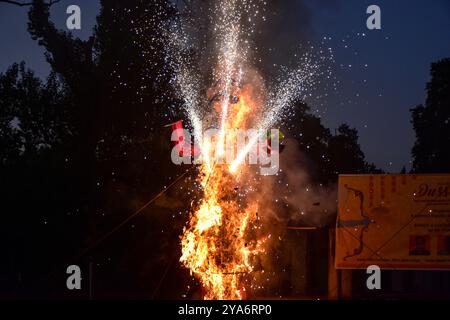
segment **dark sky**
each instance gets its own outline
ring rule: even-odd
[[[2,46],[0,52],[0,72],[5,71],[8,66],[15,62],[25,61],[28,67],[35,71],[37,75],[44,78],[48,75],[50,68],[45,59],[43,48],[38,46],[36,42],[32,40],[27,30],[28,13],[28,8],[8,4],[0,3],[0,37]],[[66,28],[66,20],[68,16],[66,13],[67,6],[74,4],[79,5],[81,9],[82,29],[74,31],[74,35],[83,39],[87,39],[92,33],[93,26],[95,25],[95,19],[99,12],[100,6],[99,1],[95,0],[75,0],[71,1],[63,0],[52,6],[51,13],[51,17],[58,28]],[[17,0],[23,2],[27,1]]]
[[[340,123],[345,122],[359,130],[361,144],[367,160],[388,171],[393,172],[399,171],[403,165],[409,166],[411,148],[414,142],[414,134],[410,121],[409,109],[425,101],[425,84],[429,79],[429,67],[432,62],[445,57],[450,57],[450,1],[446,0],[394,0],[365,1],[361,0],[303,0],[298,6],[298,11],[291,14],[287,23],[291,43],[304,39],[304,33],[308,32],[312,38],[319,39],[327,36],[329,46],[333,48],[336,61],[335,74],[340,81],[338,94],[331,94],[323,101],[328,108],[321,110],[325,124],[331,128],[336,128]],[[30,37],[26,30],[27,9],[0,3],[0,37],[2,45],[0,52],[0,72],[4,72],[11,63],[24,60],[39,76],[44,77],[49,73],[49,67],[44,58],[43,51]],[[91,34],[99,8],[98,0],[73,0],[69,2],[64,0],[52,8],[52,17],[58,27],[65,27],[66,7],[70,4],[78,4],[82,11],[82,30],[74,34],[84,39]],[[371,31],[366,28],[366,8],[371,4],[380,5],[382,12],[382,31]],[[292,25],[298,20],[298,30]]]
[[[368,160],[388,171],[393,172],[399,171],[404,164],[409,168],[410,153],[415,137],[410,120],[409,109],[425,101],[425,86],[429,78],[429,69],[432,62],[445,57],[450,57],[450,1],[446,0],[427,1],[423,0],[384,0],[368,1],[354,0],[336,1],[335,5],[317,6],[318,1],[308,0],[312,13],[311,24],[316,37],[332,36],[331,43],[336,55],[336,63],[344,66],[337,76],[341,79],[340,96],[330,98],[327,111],[324,116],[325,123],[332,127],[341,122],[345,122],[357,128],[360,134],[360,142]],[[365,24],[365,14],[367,7],[372,4],[380,6],[382,14],[382,31],[368,31]]]

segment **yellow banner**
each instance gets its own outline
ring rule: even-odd
[[[335,262],[337,268],[348,268],[353,269],[366,268],[371,265],[377,265],[381,268],[390,269],[450,269],[450,174],[444,175],[414,175],[403,174],[399,175],[340,175],[339,180],[338,203],[338,213],[336,229],[336,253]]]

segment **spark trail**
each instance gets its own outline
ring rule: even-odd
[[[213,50],[205,50],[196,37],[196,27],[200,22],[181,16],[168,30],[168,59],[176,75],[174,80],[175,88],[184,102],[184,110],[193,128],[196,141],[201,150],[203,161],[199,167],[198,180],[200,187],[201,200],[193,204],[189,220],[181,237],[181,253],[180,262],[201,282],[204,299],[244,299],[256,284],[255,272],[259,257],[265,254],[268,236],[262,232],[258,197],[254,194],[257,189],[254,170],[243,164],[246,156],[259,137],[251,139],[243,150],[238,150],[234,161],[230,166],[218,165],[214,159],[223,155],[226,143],[237,139],[232,130],[254,128],[267,130],[276,123],[294,100],[305,96],[322,72],[320,66],[328,57],[308,54],[298,61],[300,65],[293,71],[286,70],[273,84],[262,79],[252,58],[252,37],[256,29],[256,22],[264,11],[263,1],[240,0],[220,0],[207,8]],[[214,66],[208,78],[201,75],[192,60],[192,51],[207,62],[212,61]],[[218,138],[212,142],[202,138],[203,128],[209,126],[217,127],[219,131]],[[204,78],[211,79],[205,84]]]

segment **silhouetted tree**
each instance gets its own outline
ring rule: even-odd
[[[413,162],[413,171],[418,172],[431,173],[450,172],[450,148],[449,150],[450,141],[450,59],[447,58],[432,64],[431,69],[431,80],[427,85],[427,97],[425,105],[420,105],[411,110],[413,127],[416,133],[416,141],[412,150]]]
[[[65,92],[54,73],[50,74],[45,84],[30,70],[25,70],[25,63],[11,65],[5,73],[0,74],[0,110],[1,114],[0,133],[0,142],[2,153],[2,165],[6,167],[12,165],[21,158],[40,156],[46,150],[57,147],[70,133],[63,105],[66,103]]]
[[[366,166],[364,153],[362,151],[358,142],[359,137],[356,129],[351,128],[345,124],[341,124],[337,130],[337,134],[331,138],[328,145],[330,157],[337,174],[345,173],[349,174],[354,173],[364,173]]]
[[[1,76],[0,116],[1,176],[1,189],[10,202],[5,208],[5,212],[14,212],[2,225],[8,240],[2,243],[14,243],[15,252],[6,251],[5,260],[17,274],[8,278],[16,287],[18,279],[37,278],[68,257],[72,257],[88,244],[92,244],[120,221],[171,181],[181,171],[170,162],[170,133],[160,129],[172,120],[171,108],[178,102],[173,98],[169,82],[172,76],[165,63],[162,28],[176,14],[170,0],[101,1],[101,9],[93,35],[86,41],[75,38],[69,33],[56,28],[50,17],[48,1],[32,0],[30,4],[28,29],[33,38],[46,50],[46,57],[52,69],[52,73],[45,84],[16,64]],[[174,253],[178,243],[177,236],[169,241],[166,236],[153,232],[167,226],[176,228],[168,209],[157,209],[141,227],[151,225],[152,231],[139,236],[143,246],[150,243],[157,248],[147,255],[134,254],[144,260],[157,259],[161,262],[162,250]],[[157,278],[149,275],[161,273],[164,263],[143,263],[135,258],[134,263],[147,270],[124,281],[124,287],[139,283],[156,286]],[[124,253],[117,268],[132,267],[130,244],[133,238],[129,236],[121,245]],[[32,259],[42,261],[41,269],[33,269]],[[150,250],[134,245],[133,250],[146,252]],[[83,235],[84,244],[79,243],[77,235]],[[144,276],[147,280],[136,280]]]
[[[295,105],[295,115],[285,120],[283,126],[287,129],[288,133],[296,139],[299,143],[301,151],[308,157],[312,177],[323,183],[332,182],[336,182],[339,174],[382,173],[374,164],[367,163],[358,141],[358,133],[356,129],[352,129],[348,125],[344,124],[339,127],[334,135],[321,123],[321,119],[310,113],[310,108],[305,104],[298,101]]]
[[[75,194],[80,196],[81,210],[91,225],[97,224],[88,216],[101,207],[124,212],[128,211],[130,201],[145,191],[145,195],[160,189],[168,179],[167,170],[162,170],[161,166],[168,168],[171,164],[164,149],[169,145],[168,137],[162,137],[159,129],[170,120],[169,107],[175,102],[170,96],[171,90],[168,85],[171,73],[166,69],[162,27],[175,14],[171,2],[166,0],[146,1],[139,0],[127,1],[101,1],[101,10],[94,33],[87,41],[73,38],[71,34],[56,28],[50,18],[48,5],[42,0],[34,0],[29,12],[29,32],[46,50],[47,60],[66,85],[73,105],[71,112],[71,125],[74,129],[74,136],[71,145],[70,157],[73,168]]]
[[[64,144],[72,134],[68,124],[65,107],[68,102],[66,98],[65,89],[52,72],[44,83],[22,64],[12,64],[5,73],[0,74],[0,148],[1,152],[0,171],[0,191],[3,200],[2,207],[1,240],[4,264],[0,267],[2,275],[0,288],[7,291],[20,286],[21,281],[29,281],[31,273],[38,272],[58,259],[58,255],[51,255],[63,247],[72,248],[79,239],[76,235],[77,225],[67,214],[71,209],[70,186],[67,182],[67,169],[64,153]],[[45,261],[37,267],[35,261]],[[59,241],[54,241],[57,234]]]

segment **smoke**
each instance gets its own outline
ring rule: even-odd
[[[314,257],[309,254],[314,249],[316,258],[323,253],[318,245],[324,241],[323,235],[328,235],[326,227],[334,223],[337,206],[337,190],[335,185],[325,186],[315,182],[311,175],[311,166],[307,156],[301,152],[297,142],[290,138],[286,140],[285,150],[280,154],[280,173],[275,176],[262,177],[259,184],[258,193],[254,195],[259,204],[259,213],[262,224],[261,234],[268,238],[266,253],[258,257],[259,264],[254,276],[257,283],[265,284],[255,295],[266,295],[270,292],[271,296],[282,297],[304,296],[313,281],[314,275],[308,265]],[[305,230],[292,230],[291,227],[316,227],[320,229],[312,232]],[[323,255],[319,259],[323,260]]]
[[[310,49],[311,44],[314,44],[315,35],[313,23],[313,13],[309,5],[309,0],[284,0],[282,1],[269,1],[265,6],[264,14],[265,20],[258,25],[258,31],[254,39],[258,54],[256,58],[260,62],[258,66],[266,76],[275,76],[279,71],[281,66],[286,66],[290,67],[298,62],[298,56],[302,55]],[[335,8],[335,0],[322,0],[319,2],[314,2],[314,7],[331,8]]]
[[[192,24],[193,28],[186,33],[186,43],[199,51],[199,63],[197,67],[204,79],[199,82],[206,92],[209,102],[218,93],[228,101],[229,93],[226,84],[240,83],[240,91],[245,92],[247,81],[252,91],[243,96],[258,96],[258,99],[250,99],[258,105],[271,110],[281,110],[290,103],[293,97],[299,97],[314,84],[313,80],[308,81],[313,72],[306,72],[317,64],[296,66],[295,70],[306,71],[305,77],[281,77],[283,81],[274,81],[282,85],[275,85],[275,103],[263,103],[267,98],[272,76],[276,76],[282,70],[281,65],[286,66],[299,62],[298,56],[302,54],[298,47],[303,43],[309,49],[308,40],[312,33],[311,14],[302,1],[286,0],[268,3],[264,11],[265,21],[258,22],[257,28],[248,28],[257,32],[252,36],[251,58],[246,55],[247,43],[235,40],[236,30],[233,19],[235,15],[224,15],[225,25],[230,27],[225,28],[225,38],[219,33],[217,39],[213,31],[217,21],[217,30],[221,30],[221,15],[211,11],[212,2],[196,0],[205,5],[197,8],[198,12],[192,14],[193,22],[202,19],[207,11],[210,20]],[[287,241],[281,240],[293,235],[287,231],[290,226],[310,226],[325,227],[331,222],[336,210],[336,187],[326,187],[316,183],[312,180],[306,155],[302,154],[295,140],[287,139],[285,151],[280,155],[281,172],[277,175],[265,177],[255,175],[252,169],[238,181],[233,181],[231,187],[221,178],[227,174],[219,170],[218,181],[223,186],[215,193],[204,193],[225,208],[220,213],[226,223],[222,226],[216,224],[211,214],[205,216],[217,230],[225,230],[224,235],[232,236],[236,229],[234,223],[244,218],[235,215],[241,212],[242,206],[248,205],[246,214],[251,211],[251,226],[245,247],[256,239],[267,238],[271,245],[266,253],[265,257],[261,257],[261,279],[255,283],[268,283],[267,276],[279,272],[278,268],[281,263],[291,270],[289,274],[294,278],[286,281],[300,288],[304,287],[303,280],[295,278],[299,271],[305,270],[304,265],[306,250],[299,250],[299,243],[306,249],[306,237],[303,233],[298,240]],[[202,230],[197,228],[196,220],[192,220],[194,228],[186,230],[183,247],[187,253],[185,263],[193,263],[197,258],[192,253],[193,239],[201,238],[202,243],[211,244],[211,239],[203,235]],[[276,112],[266,123],[270,126],[279,119],[280,112]],[[217,260],[207,260],[219,270],[227,270],[225,265],[216,265]],[[233,70],[236,64],[246,72],[238,82],[240,72]],[[275,277],[275,281],[269,284],[276,288],[284,276]],[[250,119],[258,118],[259,109],[254,107]],[[245,15],[251,16],[251,11],[244,11],[243,19],[236,18],[236,25],[240,20],[246,22]],[[205,74],[210,74],[220,73],[212,83]],[[170,206],[170,199],[162,199],[159,206]],[[247,30],[236,34],[247,40]],[[209,202],[203,202],[205,210],[210,213]],[[211,233],[213,239],[223,236],[222,233]],[[218,114],[227,115],[227,111],[214,110]],[[258,61],[255,71],[251,60]],[[187,90],[190,96],[194,86],[190,86]],[[224,108],[222,103],[216,103],[212,105]],[[191,41],[190,33],[198,33]],[[244,244],[233,239],[229,243]],[[232,258],[235,250],[229,251]],[[226,68],[230,63],[233,68]],[[192,103],[191,108],[198,108]],[[259,212],[252,212],[257,207]],[[208,274],[203,274],[208,281]],[[191,72],[190,67],[184,70]],[[195,96],[203,96],[200,92]],[[248,124],[241,121],[240,125]],[[235,44],[237,49],[233,50]]]
[[[258,32],[255,38],[255,44],[258,49],[261,62],[260,66],[266,75],[276,73],[280,65],[287,65],[295,60],[294,56],[299,53],[299,45],[307,43],[311,38],[312,31],[311,20],[311,14],[302,1],[290,0],[285,0],[281,1],[272,1],[266,5],[265,14],[266,20],[259,25]]]
[[[311,172],[305,154],[301,153],[297,142],[293,139],[288,139],[285,152],[281,154],[280,166],[283,172],[283,179],[286,183],[287,187],[283,195],[291,210],[289,217],[294,222],[299,222],[307,225],[319,227],[324,227],[328,225],[332,222],[337,210],[337,189],[336,185],[326,185],[318,184],[311,179],[309,172]]]
[[[254,9],[260,12],[256,20],[251,17],[252,13],[242,12],[242,16],[239,22],[242,27],[247,30],[253,30],[248,33],[249,39],[253,44],[251,54],[253,60],[266,77],[274,77],[280,72],[280,66],[296,66],[299,57],[309,50],[315,36],[313,24],[313,13],[310,7],[310,0],[294,0],[270,1],[252,0],[257,5]],[[192,0],[188,1],[181,1],[178,7],[183,13],[183,17],[189,17],[184,22],[191,22],[188,32],[196,47],[201,49],[201,62],[199,67],[206,78],[210,75],[209,70],[215,66],[216,61],[211,58],[217,55],[216,49],[215,28],[217,17],[213,10],[217,6],[218,0]],[[336,0],[322,0],[314,3],[314,8],[336,9]]]
[[[260,181],[258,191],[254,196],[257,200],[261,209],[261,214],[263,218],[272,229],[274,223],[284,229],[289,226],[311,226],[320,228],[329,226],[333,222],[337,208],[337,188],[335,184],[331,185],[325,185],[315,182],[311,177],[312,170],[307,156],[300,151],[297,141],[288,137],[285,142],[285,149],[280,156],[280,171],[276,176],[259,177]]]
[[[324,186],[314,181],[312,177],[312,166],[307,155],[301,152],[297,142],[293,139],[286,139],[286,147],[280,156],[281,171],[279,176],[262,178],[261,192],[266,195],[276,195],[277,200],[274,205],[270,196],[262,204],[269,217],[273,218],[284,226],[288,224],[324,227],[333,223],[336,212],[337,187],[333,185]],[[299,57],[309,51],[314,42],[315,36],[313,24],[313,13],[308,0],[285,0],[281,1],[267,1],[263,15],[265,19],[258,24],[254,40],[256,52],[257,67],[266,79],[272,79],[281,73],[282,66],[293,67],[298,67]],[[314,4],[314,8],[336,9],[336,0],[327,0]]]

